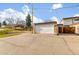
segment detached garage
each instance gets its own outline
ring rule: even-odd
[[[57,34],[58,32],[57,22],[55,21],[51,21],[53,22],[47,22],[39,23],[35,23],[35,32],[38,33],[42,33],[45,34],[43,33],[48,34]]]

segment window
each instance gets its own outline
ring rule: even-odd
[[[75,19],[75,21],[79,21],[79,19]]]

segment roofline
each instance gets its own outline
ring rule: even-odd
[[[63,18],[63,20],[74,18],[79,18],[79,16],[75,16],[77,17],[73,17]]]
[[[63,18],[60,22],[60,23],[64,20],[75,18],[79,18],[79,16],[75,16],[77,17],[71,17]]]
[[[45,24],[54,23],[58,23],[56,21],[53,21],[49,22],[44,22],[38,23],[34,23],[35,25],[40,24]]]

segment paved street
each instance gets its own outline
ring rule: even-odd
[[[56,55],[57,53],[57,55],[61,54],[59,55],[64,54],[62,55],[66,54],[70,55],[71,54],[79,54],[79,36],[73,35],[62,35],[56,36],[58,35],[54,35],[48,34],[50,35],[46,34],[32,34],[28,33],[30,34],[24,33],[20,34],[22,35],[13,36],[5,38],[0,38],[0,54],[3,55],[1,54],[9,55],[7,54],[11,55],[9,54],[14,55],[16,54],[17,56],[18,54],[21,55],[25,55],[23,54],[28,55],[29,53],[29,55],[33,54],[34,55],[40,55],[40,54],[44,55],[45,53],[45,55],[50,54],[48,55],[52,54]]]

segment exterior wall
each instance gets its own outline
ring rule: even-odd
[[[63,19],[61,23],[65,25],[76,24],[74,23],[79,23],[79,18],[71,18],[67,19]]]
[[[70,25],[70,27],[75,27],[75,33],[78,34],[79,34],[79,24],[75,25]]]
[[[58,25],[56,24],[54,24],[54,34],[58,34]]]
[[[72,24],[73,20],[72,19],[68,19],[64,20],[64,18],[62,22],[64,25],[68,25]]]
[[[76,29],[75,33],[78,34],[79,34],[79,26],[77,26]]]
[[[79,23],[79,17],[72,17],[70,18],[63,18],[62,22],[61,22],[65,27],[65,25],[69,25],[69,27],[75,27],[75,33],[78,34],[79,34],[79,24],[77,24],[75,23]],[[72,24],[76,24],[77,25],[70,25]]]
[[[79,23],[79,18],[74,18],[73,21],[74,25],[76,23]]]
[[[57,26],[54,25],[56,24],[37,24],[39,25],[35,25],[36,34],[37,33],[45,33],[52,34],[56,34],[57,30],[56,26],[57,28]]]

